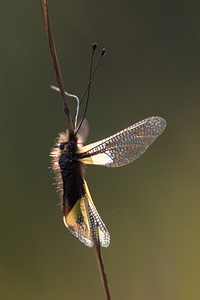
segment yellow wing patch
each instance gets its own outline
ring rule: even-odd
[[[82,157],[81,162],[85,164],[89,164],[100,165],[105,166],[105,165],[113,163],[113,160],[105,153],[99,153],[89,157],[83,158]],[[83,149],[84,151],[84,146]]]
[[[110,243],[110,235],[107,229],[97,211],[92,200],[87,184],[84,179],[85,195],[79,200],[77,202],[72,209],[68,214],[64,215],[63,220],[65,225],[74,236],[76,237],[87,246],[92,247],[94,242],[95,243],[103,247],[108,247]]]

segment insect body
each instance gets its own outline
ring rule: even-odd
[[[160,117],[150,117],[139,122],[107,138],[83,147],[82,143],[79,141],[82,137],[69,134],[69,131],[60,135],[57,141],[57,145],[53,150],[51,154],[53,161],[53,170],[55,171],[59,189],[60,189],[62,196],[61,196],[63,216],[64,223],[74,236],[86,245],[92,247],[94,243],[104,247],[108,247],[110,242],[110,236],[106,227],[100,217],[92,201],[84,176],[84,168],[85,164],[89,164],[100,165],[110,167],[118,167],[129,163],[141,156],[154,141],[164,130],[166,126],[166,121]]]
[[[92,201],[86,181],[84,179],[84,164],[82,160],[83,153],[79,152],[82,145],[83,144],[79,143],[80,137],[76,138],[77,136],[69,137],[69,131],[62,133],[58,138],[56,146],[51,153],[53,163],[52,165],[55,172],[59,190],[61,193],[61,199],[64,223],[73,235],[86,245],[92,247],[94,242],[102,246],[107,247],[110,242],[110,236],[106,227],[100,217]]]

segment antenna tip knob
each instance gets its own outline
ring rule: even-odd
[[[98,46],[97,43],[93,43],[92,46],[93,51],[96,50],[97,46]]]
[[[102,50],[102,54],[100,55],[104,56],[106,52],[106,49],[104,47]]]

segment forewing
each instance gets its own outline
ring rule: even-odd
[[[86,182],[84,182],[85,188],[85,195],[79,200],[77,202],[68,214],[64,215],[63,220],[65,225],[74,236],[76,237],[87,246],[92,247],[94,242],[95,243],[103,247],[108,247],[110,243],[110,236],[108,231],[97,211],[91,198],[91,196],[88,188]]]
[[[90,144],[86,146],[81,149],[82,156],[81,161],[84,163],[88,164],[103,165],[109,167],[117,167],[128,164],[136,159],[144,153],[147,149],[164,130],[166,126],[166,122],[163,118],[155,116],[156,117],[150,117],[139,122],[109,137],[95,143]]]

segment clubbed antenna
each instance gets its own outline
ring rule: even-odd
[[[105,54],[106,50],[103,48],[101,53],[95,66],[94,70],[92,71],[94,55],[94,53],[97,47],[97,45],[98,44],[94,43],[92,45],[92,52],[90,68],[89,76],[89,80],[87,85],[80,100],[80,104],[81,104],[87,92],[87,96],[86,103],[84,113],[79,125],[78,129],[76,131],[75,135],[77,134],[82,124],[85,117],[88,105],[89,98],[90,92],[91,83],[98,66],[101,60],[101,59]],[[75,114],[74,113],[73,120],[75,116]]]

